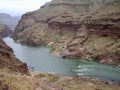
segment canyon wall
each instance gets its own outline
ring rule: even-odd
[[[18,24],[15,30],[13,37],[16,42],[28,45],[38,46],[47,45],[53,48],[51,52],[55,54],[60,55],[64,58],[73,58],[71,59],[82,58],[96,60],[97,60],[102,63],[116,64],[120,64],[120,57],[119,59],[120,51],[120,1],[118,0],[52,0],[54,1],[48,3],[43,6],[38,10],[24,14]]]

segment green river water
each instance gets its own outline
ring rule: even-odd
[[[24,46],[20,44],[15,43],[12,38],[6,37],[8,38],[4,38],[4,40],[8,46],[10,46],[14,51],[14,53],[18,59],[19,58],[22,61],[27,63],[29,67],[30,66],[31,66],[35,68],[35,70],[43,73],[53,73],[61,75],[82,75],[101,78],[112,80],[115,80],[120,81],[120,68],[115,66],[109,65],[97,64],[99,63],[83,60],[75,60],[63,59],[59,57],[52,55],[49,53],[50,49],[46,47],[36,47]]]

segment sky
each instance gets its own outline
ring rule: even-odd
[[[30,11],[32,11],[36,10],[40,8],[40,6],[44,5],[45,3],[50,1],[52,0],[0,0],[0,13],[7,13],[11,15],[12,16],[20,16],[20,15]]]

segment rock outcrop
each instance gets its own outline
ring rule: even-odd
[[[24,15],[23,15],[16,28],[13,37],[17,42],[28,45],[40,45],[38,46],[45,45],[49,45],[55,49],[52,49],[52,52],[57,53],[65,58],[82,58],[98,60],[100,63],[102,60],[109,61],[106,63],[113,64],[120,64],[120,57],[119,59],[120,51],[120,1],[118,0],[53,0],[53,1],[41,7],[40,9],[33,12],[29,12]],[[64,52],[67,51],[67,53]]]
[[[11,71],[9,72],[13,71],[12,72],[27,73],[28,71],[27,64],[26,63],[22,63],[21,61],[16,58],[15,57],[13,53],[12,49],[5,44],[1,38],[0,40],[0,70]]]
[[[3,38],[8,36],[12,34],[12,32],[6,25],[0,24],[0,38]]]

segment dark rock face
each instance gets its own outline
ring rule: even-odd
[[[18,72],[23,73],[27,73],[28,71],[27,64],[26,63],[22,63],[20,60],[16,59],[11,48],[6,45],[3,41],[3,40],[0,39],[0,69],[3,69],[9,71]]]
[[[114,18],[116,19],[111,18],[113,19],[108,18],[107,20],[107,18],[105,19],[96,20],[94,21],[95,20],[89,21],[86,23],[87,27],[89,30],[89,34],[92,34],[100,36],[105,36],[118,37],[119,39],[120,35],[120,25],[119,27],[120,22],[118,22],[120,18]]]
[[[119,46],[120,36],[120,1],[118,0],[54,0],[47,5],[42,6],[39,10],[32,12],[27,13],[23,15],[16,28],[13,37],[16,41],[23,44],[32,45],[49,45],[55,48],[56,52],[60,52],[62,56],[69,58],[74,58],[72,57],[80,58],[93,59],[94,56],[100,57],[99,60],[106,59],[111,61],[111,59],[116,63],[120,63],[118,57],[117,59],[115,53],[120,53],[119,50],[120,50]],[[65,49],[69,51],[69,53],[64,53]],[[110,57],[109,53],[111,53]],[[107,55],[104,57],[102,56]]]
[[[0,37],[3,38],[8,36],[12,34],[12,32],[6,25],[0,24]]]

